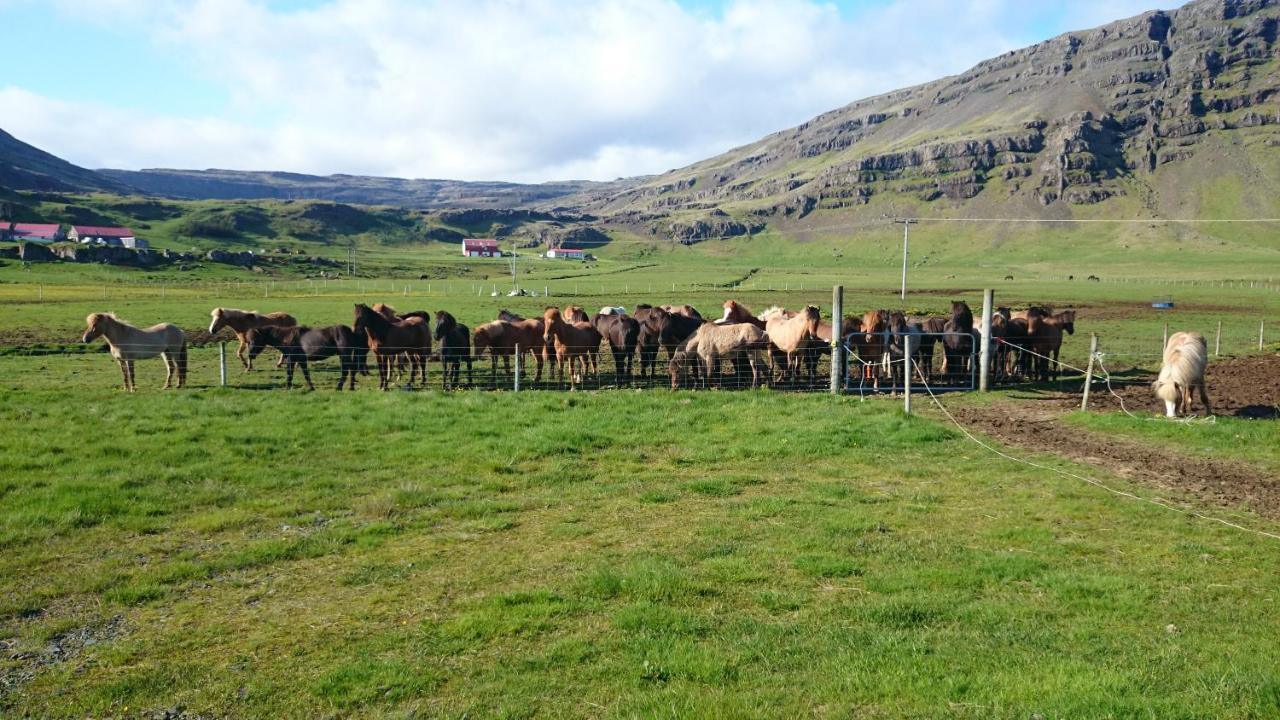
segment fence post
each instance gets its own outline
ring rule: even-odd
[[[1215,349],[1214,353],[1215,357],[1220,355],[1220,346],[1222,327],[1222,320],[1217,321],[1217,326],[1215,338]]]
[[[980,347],[979,392],[987,392],[989,388],[990,354],[991,348],[991,324],[993,305],[993,289],[985,289],[983,293],[982,330]]]
[[[227,384],[226,346],[226,342],[224,341],[219,343],[219,368],[220,386],[224,388]]]
[[[1161,354],[1168,343],[1168,323],[1166,322],[1163,327],[1163,331],[1161,349]]]
[[[1086,411],[1089,399],[1098,344],[1098,335],[1095,333],[1091,335],[1089,357],[1083,389],[1081,407],[1082,411]]]
[[[909,334],[905,336],[903,365],[904,363],[904,412],[911,415],[911,402],[912,398],[911,393],[912,358],[914,350],[912,341],[914,337]]]
[[[520,388],[522,371],[522,352],[518,342],[515,346],[514,378],[513,389],[514,392],[519,392]]]
[[[1265,319],[1260,321],[1259,331],[1258,346],[1258,350],[1261,351],[1264,349],[1264,341],[1265,323]]]
[[[842,323],[843,313],[843,299],[844,289],[842,285],[835,285],[833,289],[831,333],[831,343],[830,392],[838,395],[842,390],[842,384],[844,372],[842,335],[843,331]]]

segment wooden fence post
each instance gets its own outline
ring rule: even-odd
[[[1167,321],[1163,327],[1163,331],[1161,349],[1162,355],[1164,349],[1167,345],[1168,340],[1169,328]]]
[[[844,372],[842,336],[843,300],[844,289],[842,285],[835,285],[833,289],[832,312],[830,350],[831,348],[830,389],[831,394],[839,394],[842,390]]]
[[[1222,320],[1217,321],[1217,326],[1215,338],[1215,349],[1214,353],[1215,357],[1220,355],[1220,345],[1222,329]]]
[[[1098,344],[1098,335],[1095,333],[1091,335],[1089,356],[1083,389],[1081,407],[1082,412],[1087,410],[1088,402],[1090,394],[1094,367]]]
[[[1260,321],[1259,331],[1258,346],[1258,350],[1261,351],[1265,348],[1264,347],[1265,319]]]
[[[226,344],[226,342],[224,341],[219,343],[219,368],[220,386],[224,388],[227,384]]]
[[[522,367],[522,352],[518,342],[515,346],[514,378],[513,391],[518,393],[520,390]]]
[[[991,325],[993,306],[993,289],[985,289],[983,295],[983,307],[981,319],[983,332],[981,336],[980,353],[979,392],[987,392],[989,388],[990,354],[991,350]]]

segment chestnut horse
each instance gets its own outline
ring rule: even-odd
[[[598,353],[602,337],[599,331],[588,322],[566,322],[560,310],[552,305],[545,309],[543,318],[544,330],[544,342],[548,348],[555,347],[556,362],[552,367],[552,372],[556,374],[560,382],[564,382],[565,364],[569,364],[570,380],[570,390],[576,389],[578,383],[584,381],[588,372],[598,373]],[[581,377],[578,372],[579,364],[582,369]]]
[[[252,359],[247,357],[248,342],[247,334],[250,329],[267,325],[296,326],[298,321],[292,316],[283,312],[275,312],[263,314],[231,308],[218,307],[211,311],[211,323],[208,330],[211,335],[216,334],[222,327],[229,327],[235,335],[239,343],[236,354],[241,361],[246,372],[252,370]],[[284,363],[283,353],[277,363],[277,367],[281,367]]]
[[[86,317],[87,328],[81,339],[81,343],[88,343],[100,336],[105,338],[112,355],[120,366],[126,391],[135,392],[134,361],[141,359],[148,359],[159,355],[165,362],[167,371],[164,389],[169,388],[175,375],[179,389],[185,385],[187,366],[187,349],[185,335],[180,328],[170,323],[163,323],[144,329],[138,328],[118,319],[113,313],[94,313]]]
[[[412,317],[401,320],[389,320],[382,314],[363,304],[356,304],[353,331],[365,336],[378,364],[379,374],[379,389],[386,390],[390,389],[392,367],[397,355],[404,353],[408,355],[409,365],[408,385],[412,386],[416,374],[420,375],[423,388],[427,383],[427,360],[431,352],[431,334],[428,322],[420,317]]]

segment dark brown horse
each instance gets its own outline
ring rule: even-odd
[[[412,385],[416,375],[420,375],[422,387],[427,385],[427,360],[431,352],[431,334],[428,322],[420,317],[412,317],[401,320],[391,320],[365,304],[356,304],[353,331],[365,335],[378,364],[380,389],[386,390],[390,388],[391,374],[396,357],[403,353],[407,355],[409,366],[408,385]]]
[[[591,323],[599,333],[608,341],[615,366],[615,383],[619,386],[632,380],[633,362],[639,342],[640,324],[636,319],[627,315],[607,314],[596,314]]]
[[[945,322],[943,340],[944,364],[943,368],[944,378],[950,382],[960,382],[968,369],[968,361],[972,357],[974,324],[971,310],[965,301],[952,301],[951,317]]]
[[[645,304],[637,305],[634,317],[641,325],[640,338],[638,342],[641,356],[641,375],[645,374],[646,369],[652,369],[655,363],[659,347],[667,349],[669,359],[678,346],[692,335],[704,323],[700,318],[674,313]]]
[[[457,387],[460,380],[461,364],[465,360],[468,370],[468,384],[472,384],[473,380],[470,329],[465,325],[461,324],[448,312],[442,310],[435,313],[434,338],[438,345],[440,358],[442,363],[442,387],[446,390]]]
[[[342,325],[313,329],[302,326],[286,327],[268,325],[252,329],[246,334],[249,343],[248,356],[251,361],[259,355],[265,347],[273,347],[280,350],[285,360],[286,376],[286,389],[292,389],[295,366],[300,366],[307,388],[314,390],[307,363],[335,356],[339,358],[340,376],[335,389],[342,390],[344,385],[349,383],[349,389],[354,390],[356,375],[360,368],[359,358],[366,350],[365,346],[351,328]]]

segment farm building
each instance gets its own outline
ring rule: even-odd
[[[122,227],[74,226],[67,237],[71,240],[83,244],[103,244],[113,246],[125,246],[125,241],[136,242],[135,235],[131,229]]]
[[[486,239],[464,239],[462,243],[462,255],[468,257],[500,257],[501,253],[496,240]]]
[[[143,239],[134,237],[121,238],[122,245],[126,248],[137,250],[149,249],[149,242]]]
[[[581,260],[585,259],[585,253],[582,249],[566,248],[553,248],[546,251],[546,257],[552,259],[562,259]]]
[[[10,229],[0,224],[0,235],[15,241],[21,241],[51,243],[64,239],[65,234],[59,224],[14,223]]]

